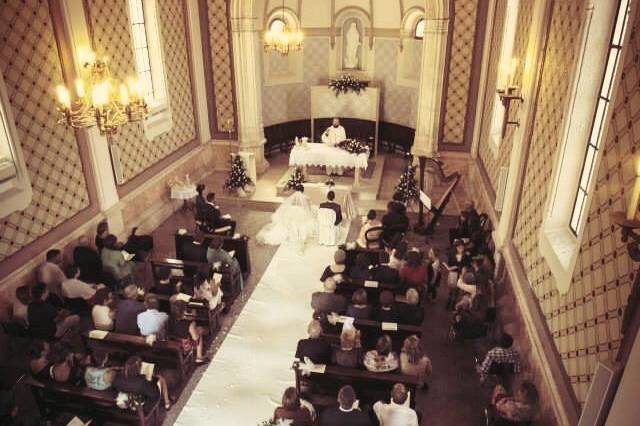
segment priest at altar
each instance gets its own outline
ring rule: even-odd
[[[332,121],[332,125],[327,128],[323,133],[321,139],[323,144],[334,147],[347,138],[345,129],[340,123],[340,118],[334,117]],[[334,167],[326,166],[326,171],[327,175],[337,174],[342,176],[343,172],[343,169],[339,167]]]

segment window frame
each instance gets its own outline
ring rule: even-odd
[[[426,25],[426,18],[423,16],[419,18],[418,19],[414,26],[414,30],[413,33],[414,39],[419,40],[424,40],[424,33]],[[422,34],[420,37],[418,34],[418,28],[422,23]]]

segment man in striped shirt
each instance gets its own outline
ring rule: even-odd
[[[513,337],[507,333],[503,333],[497,346],[488,351],[483,361],[477,366],[477,370],[480,375],[481,381],[484,381],[491,372],[492,366],[495,364],[513,364],[513,373],[518,373],[521,371],[521,367],[519,353],[514,349],[512,349],[513,341]]]

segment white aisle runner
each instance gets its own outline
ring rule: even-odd
[[[182,426],[212,425],[221,426],[254,426],[271,417],[275,408],[279,405],[284,388],[295,384],[294,374],[291,368],[298,339],[305,337],[307,326],[312,316],[310,304],[311,294],[321,289],[319,279],[325,267],[332,262],[335,247],[308,246],[303,256],[291,247],[282,244],[278,249],[258,285],[178,417],[176,424]]]

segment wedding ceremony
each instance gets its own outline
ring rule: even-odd
[[[640,379],[640,0],[0,0],[0,426],[136,425],[147,426],[635,426]]]

